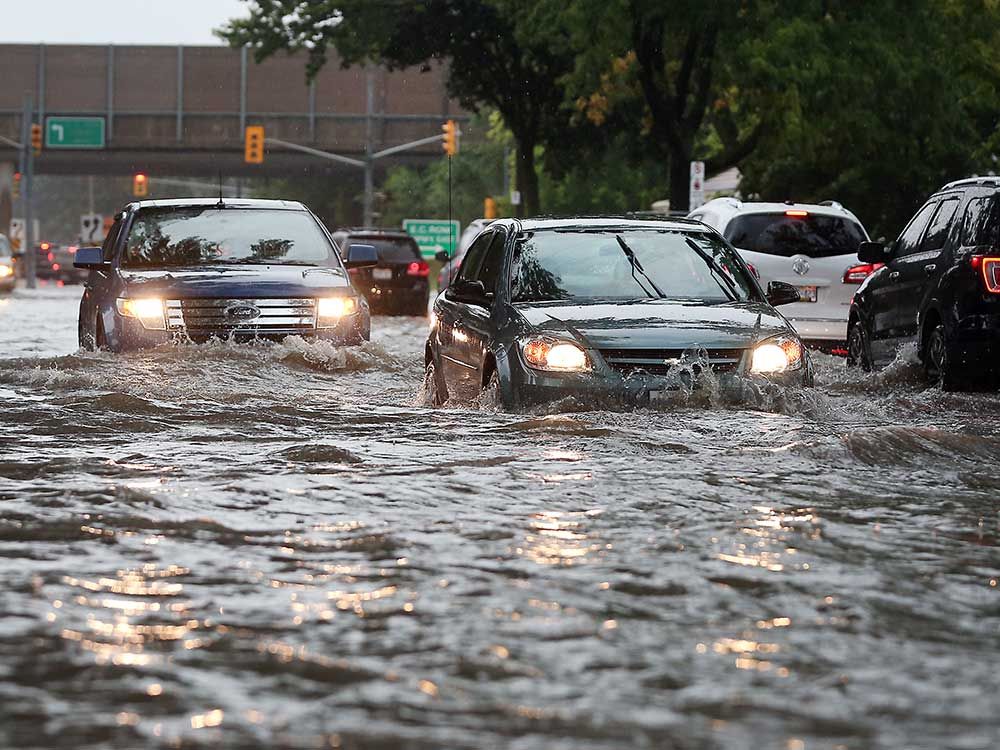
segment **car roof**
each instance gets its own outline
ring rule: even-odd
[[[936,192],[941,192],[952,189],[964,187],[977,186],[981,186],[996,187],[1000,186],[1000,177],[994,176],[983,176],[981,177],[971,177],[965,178],[951,182],[941,188]]]
[[[221,206],[228,209],[269,209],[303,211],[308,209],[301,202],[291,201],[243,198],[202,198],[177,198],[161,200],[152,200],[136,201],[128,204],[130,208],[140,209],[145,208],[178,207],[208,207]]]
[[[716,198],[699,208],[734,214],[767,213],[779,213],[791,210],[802,210],[821,215],[849,216],[854,217],[853,213],[836,201],[826,201],[819,203],[808,203],[788,201],[780,202],[744,201],[734,198]]]
[[[575,216],[573,217],[542,217],[527,219],[498,219],[490,225],[512,225],[520,231],[529,231],[551,229],[571,229],[575,228],[586,229],[615,228],[627,227],[636,229],[683,230],[701,232],[708,231],[707,227],[700,222],[683,218],[641,219],[625,216]]]
[[[410,234],[404,230],[395,228],[363,227],[340,227],[335,230],[334,234],[340,234],[370,236],[383,236],[395,238],[411,238]]]

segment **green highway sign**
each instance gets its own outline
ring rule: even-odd
[[[105,133],[105,119],[101,117],[60,117],[55,116],[46,118],[45,137],[45,149],[104,149],[106,144]]]
[[[446,250],[450,256],[454,256],[460,233],[460,225],[458,221],[450,221],[442,219],[404,219],[403,227],[416,241],[424,257],[431,258],[439,251]]]

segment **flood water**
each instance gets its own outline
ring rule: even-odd
[[[994,748],[1000,744],[1000,398],[994,394],[946,394],[924,385],[906,358],[878,376],[848,374],[840,360],[820,355],[815,390],[782,393],[759,404],[722,405],[703,395],[652,410],[510,414],[483,405],[428,409],[422,392],[423,319],[375,318],[372,343],[352,351],[298,341],[268,346],[204,345],[125,355],[76,352],[76,311],[80,288],[48,288],[0,299],[0,746],[23,748],[690,748],[811,750],[815,748]]]

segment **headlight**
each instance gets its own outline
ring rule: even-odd
[[[587,371],[591,369],[587,355],[583,349],[575,343],[570,341],[544,338],[531,338],[521,342],[522,355],[529,366],[535,369],[550,371],[571,372]]]
[[[799,369],[803,362],[803,352],[801,343],[792,337],[779,336],[765,341],[757,345],[753,351],[751,366],[751,373],[770,374],[776,374]]]
[[[13,273],[13,270],[11,266],[5,265],[0,265],[0,278],[10,277]]]
[[[317,299],[317,323],[319,327],[328,327],[336,325],[341,319],[357,312],[358,308],[357,300],[352,297],[332,297]]]
[[[145,329],[158,330],[166,330],[163,301],[157,298],[118,298],[116,302],[117,310],[122,316],[139,319]]]

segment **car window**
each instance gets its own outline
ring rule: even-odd
[[[769,213],[746,214],[734,217],[726,228],[725,237],[737,248],[775,256],[788,257],[800,254],[813,258],[822,258],[855,254],[861,242],[867,239],[864,230],[857,222],[845,217],[816,214],[798,210]]]
[[[243,209],[181,206],[139,209],[129,231],[123,265],[127,267],[185,267],[205,265],[330,265],[332,260],[332,246],[317,222],[307,212],[272,209]]]
[[[0,257],[7,258],[11,256],[11,248],[8,240],[6,236],[0,234]]]
[[[516,302],[526,302],[573,299],[647,299],[651,298],[690,299],[722,303],[735,299],[750,299],[755,288],[732,250],[714,234],[647,229],[567,230],[530,231],[519,236],[515,245],[511,298]]]
[[[502,231],[493,232],[493,240],[476,275],[477,279],[482,282],[487,292],[496,292],[497,284],[503,262],[506,237],[506,233]]]
[[[921,239],[933,213],[937,206],[937,202],[930,202],[920,209],[898,238],[895,249],[894,257],[901,257],[919,252]]]
[[[999,202],[997,196],[973,198],[967,206],[964,216],[962,232],[961,245],[965,247],[986,246],[996,246],[1000,240],[997,229],[1000,224],[998,213]]]
[[[117,244],[117,240],[122,228],[124,221],[124,217],[115,220],[102,245],[102,256],[104,260],[110,262],[113,258]]]
[[[393,238],[377,237],[351,236],[341,247],[341,253],[346,254],[351,244],[365,244],[374,246],[380,260],[388,262],[404,262],[408,263],[421,258],[419,248],[415,240],[404,237]]]
[[[957,210],[959,203],[958,197],[954,197],[943,200],[938,207],[921,244],[921,252],[929,252],[939,250],[943,247],[947,239],[953,218]]]
[[[479,268],[483,261],[483,258],[494,236],[495,232],[486,232],[478,237],[470,247],[462,261],[457,278],[463,281],[469,281],[477,279]]]

